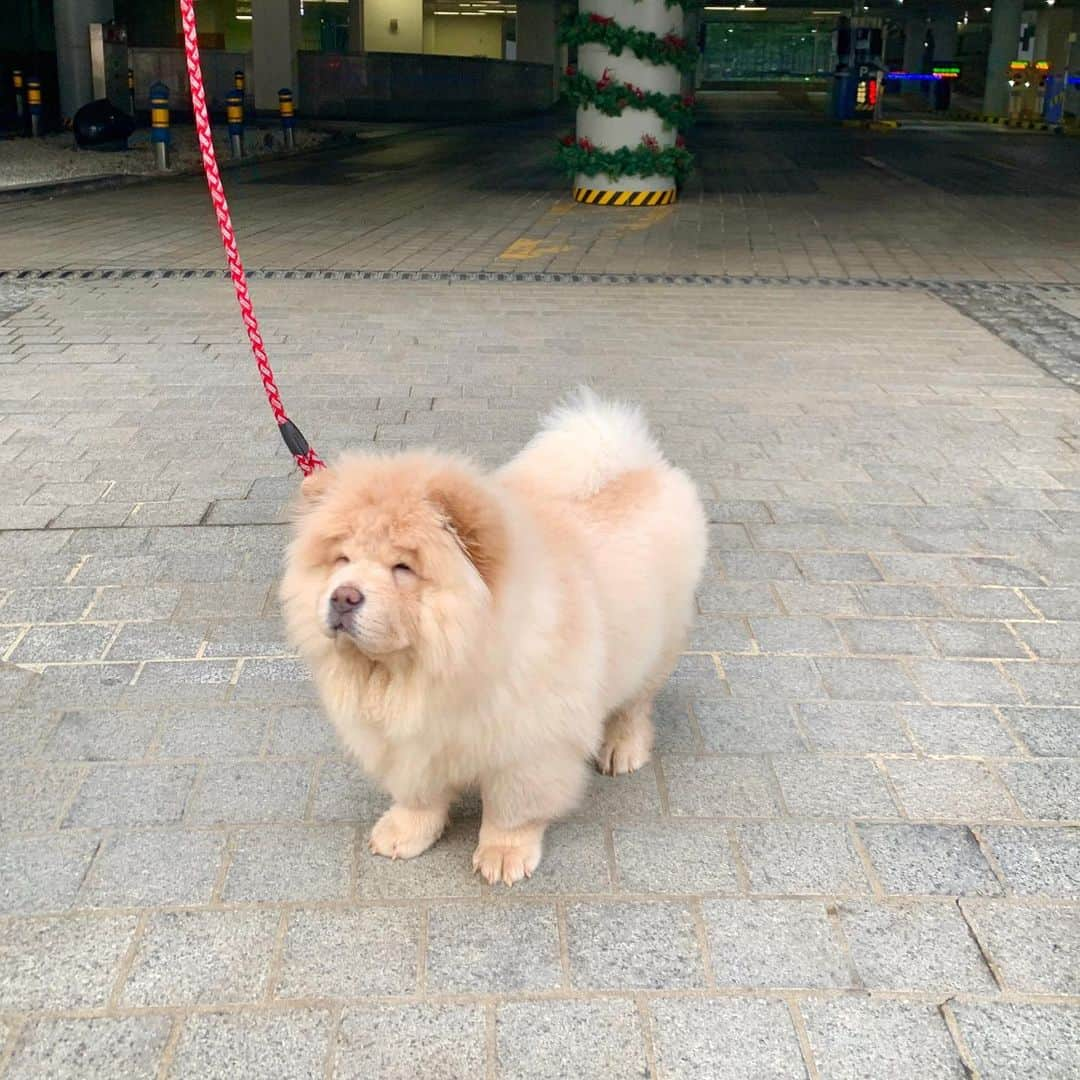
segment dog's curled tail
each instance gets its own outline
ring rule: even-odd
[[[540,431],[512,464],[517,469],[525,469],[550,492],[568,498],[589,498],[621,474],[664,465],[665,460],[640,411],[636,407],[603,400],[587,387],[581,387],[545,418]]]

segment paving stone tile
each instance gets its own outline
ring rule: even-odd
[[[179,1080],[231,1080],[237,1076],[286,1078],[300,1080],[322,1076],[333,1029],[331,1014],[323,1009],[298,1009],[265,1013],[230,1012],[226,1013],[197,1013],[186,1018],[168,1075]]]
[[[1013,685],[1005,679],[993,664],[985,661],[940,661],[915,659],[910,663],[916,682],[930,700],[941,703],[966,704],[1018,703],[1019,695]],[[1009,665],[1010,674],[1021,665]]]
[[[1058,820],[1080,820],[1080,761],[1072,760],[1050,761],[1040,761],[1007,763],[1000,768],[1001,775],[1026,814],[1033,819]]]
[[[861,554],[850,554],[823,552],[810,554],[804,553],[800,554],[798,562],[807,578],[812,581],[831,582],[875,582],[881,580],[881,574],[868,556]]]
[[[1029,607],[1013,588],[1008,587],[950,588],[947,593],[948,603],[957,615],[968,618],[999,619],[1031,619],[1034,615]]]
[[[99,846],[99,838],[89,834],[68,835],[12,836],[0,840],[0,914],[59,911],[70,907]]]
[[[616,826],[612,831],[620,887],[623,891],[668,893],[738,892],[738,882],[726,828],[718,823],[641,823]]]
[[[839,939],[822,903],[808,900],[705,900],[702,904],[716,986],[748,989],[846,987],[852,985],[852,976]]]
[[[1019,895],[1034,896],[1080,897],[1080,832],[1074,828],[1039,828],[992,826],[979,830],[1002,871],[1011,890]]]
[[[943,595],[933,588],[920,585],[900,585],[882,584],[878,585],[863,585],[859,587],[858,596],[867,613],[874,616],[925,617],[948,615],[948,608]],[[952,595],[955,590],[949,589],[946,595]]]
[[[6,598],[0,608],[0,623],[37,623],[64,622],[78,620],[94,600],[95,590],[91,588],[68,586],[49,588],[14,589]]]
[[[89,872],[82,882],[77,902],[80,907],[144,907],[161,905],[209,903],[225,849],[224,834],[197,831],[149,830],[117,833],[105,839]]]
[[[860,824],[859,833],[884,891],[891,895],[1000,895],[1003,891],[986,861],[973,834],[964,826]]]
[[[849,836],[843,826],[832,824],[810,824],[779,822],[739,824],[735,829],[738,845],[749,875],[751,893],[809,895],[840,893],[865,893],[868,888],[864,873]]]
[[[264,656],[293,655],[293,650],[285,641],[283,624],[277,619],[233,619],[220,622],[214,626],[208,635],[205,656]]]
[[[1011,756],[1018,752],[1017,746],[998,721],[992,710],[985,708],[968,708],[912,705],[901,707],[900,714],[919,747],[928,754],[979,756]]]
[[[341,743],[333,726],[320,709],[311,707],[291,706],[275,711],[271,719],[267,753],[272,756],[298,757],[337,755],[341,748]]]
[[[727,551],[714,553],[715,562],[723,571],[729,581],[756,581],[801,580],[803,576],[791,555],[779,552]]]
[[[483,880],[472,869],[472,855],[477,845],[478,823],[475,819],[459,821],[452,820],[448,830],[428,851],[411,860],[393,860],[371,854],[365,843],[371,827],[365,823],[359,831],[357,894],[361,897],[375,899],[407,898],[478,897],[482,891]],[[575,845],[571,840],[565,850],[553,849],[558,840],[549,832],[544,845],[544,858],[534,877],[535,882],[515,884],[515,893],[561,891],[563,887],[574,888],[565,878],[576,866],[580,871],[583,856],[597,854],[593,845],[588,843]],[[598,864],[588,866],[589,876],[582,881],[600,889],[599,881],[606,881],[606,856],[601,848]],[[592,828],[597,826],[563,825],[565,829]]]
[[[736,699],[702,702],[695,700],[692,707],[706,750],[724,753],[771,753],[800,752],[808,747],[796,728],[789,705],[778,701],[754,702],[741,698]]]
[[[906,1080],[913,1076],[944,1080],[951,1077],[960,1080],[968,1075],[956,1050],[942,1016],[936,1007],[929,1004],[844,998],[835,1000],[806,1000],[800,1003],[813,1055],[823,1080],[856,1080],[861,1077],[872,1076],[881,1080]]]
[[[918,693],[901,666],[896,661],[875,659],[819,658],[815,661],[829,696],[840,699],[868,701],[904,701],[918,699]]]
[[[96,597],[88,616],[96,621],[138,620],[142,621],[165,620],[170,618],[176,610],[180,599],[179,587],[159,586],[142,586],[129,588],[121,585],[103,588]]]
[[[355,830],[347,826],[330,825],[298,827],[266,827],[242,830],[236,834],[228,873],[222,891],[222,898],[228,901],[306,901],[344,899],[350,895],[354,870]]]
[[[660,799],[654,769],[647,766],[635,772],[614,777],[604,776],[598,773],[589,776],[585,794],[572,816],[586,818],[604,818],[627,815],[654,816],[661,812]]]
[[[935,902],[879,904],[845,902],[840,907],[842,925],[858,974],[869,990],[908,990],[938,993],[955,992],[993,993],[995,985],[963,918],[955,906]]]
[[[1067,756],[1080,757],[1080,709],[1056,708],[1033,708],[1009,707],[1001,710],[1008,724],[1021,738],[1033,755],[1040,756]]]
[[[761,651],[768,653],[790,653],[811,654],[834,653],[842,650],[842,645],[833,625],[824,619],[815,617],[751,617],[750,624]]]
[[[648,1076],[640,1017],[632,1001],[613,1000],[520,1002],[501,1004],[496,1013],[496,1075],[502,1080],[561,1080],[568,1076],[588,1080],[607,1080],[611,1077],[644,1078]]]
[[[334,1067],[334,1077],[343,1080],[366,1080],[377,1077],[381,1080],[474,1080],[483,1073],[485,1066],[485,1026],[483,1006],[472,1004],[418,1004],[349,1006],[343,1011]]]
[[[693,752],[700,748],[696,729],[690,717],[690,704],[693,700],[708,703],[715,699],[706,688],[700,693],[695,690],[698,684],[671,680],[659,692],[654,702],[652,718],[654,730],[654,753]],[[717,685],[722,688],[725,698],[727,693],[726,685],[717,681]]]
[[[226,759],[254,757],[258,755],[265,740],[269,717],[265,711],[244,709],[230,706],[206,707],[190,705],[182,707],[166,716],[162,723],[156,753],[162,758],[208,759],[219,764]]]
[[[779,809],[776,784],[765,759],[752,757],[696,758],[669,756],[664,759],[663,766],[667,783],[671,813],[676,816],[711,816],[724,817],[773,816]]]
[[[0,708],[0,761],[11,763],[39,758],[39,747],[55,724],[55,718],[49,713],[42,713],[16,707],[8,708]]]
[[[932,655],[935,649],[917,622],[907,620],[871,619],[845,619],[837,621],[837,626],[853,652],[863,654],[914,655]]]
[[[381,907],[327,911],[300,910],[289,913],[278,983],[274,993],[277,998],[352,998],[368,995],[411,994],[416,988],[420,924],[420,914],[414,909]],[[378,958],[376,963],[362,962],[361,957]]]
[[[108,625],[86,624],[56,625],[31,626],[10,657],[13,662],[26,664],[65,661],[86,661],[101,658],[115,631],[115,627]]]
[[[271,703],[280,705],[289,704],[315,704],[316,695],[310,673],[302,661],[288,658],[278,659],[253,659],[245,661],[239,675],[237,684],[233,692],[233,701],[240,702]]]
[[[318,821],[346,821],[373,824],[391,805],[390,797],[382,791],[353,764],[341,761],[330,761],[323,764],[318,771],[316,792],[313,807],[313,818]]]
[[[68,766],[30,767],[32,766],[0,768],[0,834],[54,828],[85,773],[80,769]]]
[[[144,765],[140,766],[96,765],[89,769],[65,818],[64,827],[94,827],[128,825],[163,825],[180,823],[195,781],[196,771],[194,766]]]
[[[1080,913],[1075,906],[1020,906],[1002,901],[984,900],[964,900],[963,910],[983,947],[997,966],[1007,989],[1020,993],[1077,995],[1080,990]]]
[[[549,905],[483,904],[470,903],[449,905],[431,909],[429,916],[427,955],[427,984],[429,991],[439,993],[488,992],[506,993],[527,990],[552,990],[561,985],[555,912]]]
[[[947,657],[1000,658],[1027,658],[1026,651],[1004,624],[995,622],[970,622],[956,620],[931,623],[929,629],[942,654]]]
[[[173,705],[189,702],[217,703],[224,701],[235,673],[235,661],[209,661],[193,660],[189,661],[146,662],[141,669],[137,680],[126,693],[125,698],[134,703],[156,702]]]
[[[303,818],[312,776],[312,768],[309,764],[277,762],[235,762],[209,765],[205,770],[189,811],[190,822],[202,824],[297,821]]]
[[[814,747],[819,750],[845,752],[883,752],[910,753],[913,748],[902,727],[895,706],[885,703],[831,703],[801,705],[798,710],[804,727]]]
[[[205,625],[195,623],[162,622],[128,623],[120,630],[108,651],[108,659],[113,660],[146,660],[194,658],[202,645],[205,635]]]
[[[756,614],[775,614],[780,610],[775,597],[768,584],[761,582],[739,582],[723,583],[707,582],[701,586],[697,595],[699,610],[704,614],[726,614],[733,615]]]
[[[158,717],[149,711],[102,710],[82,712],[65,712],[42,746],[40,756],[47,759],[77,761],[137,760],[144,757],[154,737],[158,724]]]
[[[1047,1080],[1051,1078],[1075,1076],[1080,1069],[1080,1008],[1074,1005],[1000,1004],[989,1002],[956,1002],[952,1006],[960,1032],[972,1056],[972,1062],[982,1080]]]
[[[598,822],[555,822],[545,833],[543,861],[532,877],[516,884],[514,888],[515,894],[590,893],[609,893],[612,889],[603,828]],[[457,853],[457,860],[466,867],[471,867],[471,848],[476,844],[476,822],[468,822],[464,834],[465,843]]]
[[[5,1074],[13,1080],[47,1077],[63,1080],[94,1076],[155,1077],[158,1073],[159,1063],[173,1024],[172,1018],[163,1016],[141,1016],[120,1018],[72,1019],[59,1018],[31,1021],[21,1034]]]
[[[162,912],[150,916],[120,997],[124,1006],[163,1006],[211,1003],[252,1002],[260,998],[267,980],[278,921],[276,911],[206,911]]]
[[[828,583],[777,582],[775,588],[786,610],[792,615],[853,616],[864,614],[865,609],[855,588],[849,584]],[[770,614],[772,610],[761,613]],[[751,610],[748,614],[757,614]]]
[[[978,762],[954,760],[893,760],[885,763],[896,792],[906,813],[917,820],[956,819],[967,821],[1016,817],[1016,811],[1001,784]]]
[[[567,943],[573,987],[580,989],[664,989],[704,987],[704,970],[691,911],[681,904],[657,903],[601,902],[569,904],[566,911]]]
[[[124,663],[59,665],[47,667],[23,696],[24,704],[40,708],[70,708],[73,703],[85,708],[115,704],[119,702],[137,671],[137,665]]]
[[[1041,661],[1037,663],[1008,663],[1003,665],[1008,675],[1020,688],[1027,703],[1031,705],[1060,706],[1076,705],[1077,699],[1076,688],[1080,679],[1080,665],[1069,663],[1052,663]]]
[[[817,699],[826,696],[818,672],[810,660],[797,656],[729,656],[724,658],[724,670],[734,696],[755,698],[768,697],[795,700]]]
[[[871,762],[863,760],[831,759],[807,755],[775,757],[773,763],[785,803],[792,814],[799,817],[884,818],[898,817],[898,812],[890,796],[883,777]]]
[[[689,649],[713,652],[749,652],[752,646],[752,641],[744,618],[728,615],[699,615],[691,629],[687,645]]]
[[[707,1075],[712,1080],[735,1080],[742,1077],[769,1077],[775,1080],[805,1080],[806,1073],[797,1039],[786,1004],[782,1002],[750,999],[655,999],[650,1001],[659,1080],[694,1080]]]
[[[180,600],[173,613],[173,617],[180,619],[231,617],[242,615],[258,616],[265,606],[270,590],[268,584],[244,582],[222,582],[213,584],[187,584],[169,587],[179,592]]]
[[[24,919],[9,922],[0,936],[0,1009],[18,1012],[31,1010],[96,1008],[105,1005],[122,960],[129,946],[137,921],[134,916],[62,916]]]

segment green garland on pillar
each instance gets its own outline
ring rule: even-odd
[[[590,13],[581,13],[561,25],[559,36],[560,43],[577,46],[593,43],[603,45],[606,50],[617,57],[627,48],[639,59],[648,61],[656,65],[670,65],[685,73],[693,71],[697,60],[697,50],[678,34],[668,34],[663,37],[632,27],[623,27],[611,17]]]
[[[587,139],[575,139],[571,134],[561,139],[558,151],[558,162],[569,175],[581,174],[589,176],[604,174],[614,180],[626,175],[647,176],[658,175],[672,177],[679,181],[686,176],[692,165],[692,155],[686,150],[681,135],[673,147],[661,148],[655,139],[646,135],[636,148],[622,147],[611,152],[596,147]]]
[[[654,91],[645,91],[631,84],[614,81],[606,68],[599,81],[572,67],[567,68],[562,81],[562,90],[566,97],[577,106],[593,106],[606,116],[619,116],[628,108],[642,111],[649,110],[656,112],[667,125],[685,131],[693,124],[695,104],[694,95],[665,94]]]

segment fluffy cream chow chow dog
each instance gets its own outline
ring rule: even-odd
[[[590,760],[611,776],[636,770],[648,761],[653,739],[650,706],[682,649],[706,552],[706,524],[699,498],[689,477],[666,462],[638,412],[583,392],[554,413],[529,445],[507,465],[489,474],[462,460],[433,453],[349,457],[306,478],[281,593],[289,634],[313,672],[322,700],[347,749],[394,799],[369,836],[372,852],[393,858],[416,857],[440,838],[452,800],[466,790],[479,790],[484,808],[472,865],[490,882],[513,883],[536,870],[547,824],[574,808],[584,791]]]

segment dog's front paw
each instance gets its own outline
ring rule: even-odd
[[[539,841],[530,842],[498,843],[481,843],[474,852],[473,859],[474,870],[480,873],[489,884],[504,883],[508,886],[531,876],[541,859],[542,847]]]
[[[445,828],[447,817],[445,811],[419,810],[395,805],[385,812],[375,825],[369,837],[369,847],[372,853],[394,859],[407,859],[419,855],[437,840]]]
[[[606,775],[615,776],[636,771],[649,762],[651,747],[651,739],[635,730],[610,731],[605,738],[597,758],[597,764],[600,772]]]

